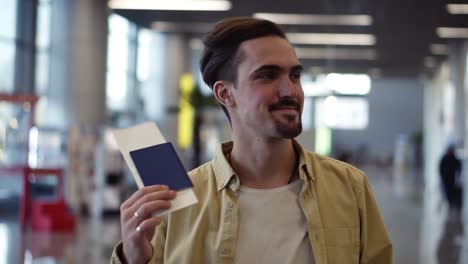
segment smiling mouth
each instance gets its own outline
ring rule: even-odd
[[[269,109],[271,112],[276,111],[295,111],[298,113],[300,113],[300,106],[298,102],[291,98],[287,97],[280,100],[280,101],[271,105],[270,105]]]
[[[279,107],[271,110],[272,112],[277,111],[290,111],[299,112],[299,109],[296,107],[290,106],[292,107]]]
[[[281,111],[294,112],[298,112],[298,110],[294,108],[279,108],[281,109],[277,109],[273,111]]]
[[[276,112],[278,115],[290,118],[295,118],[300,115],[298,109],[294,107],[281,107],[283,108],[278,108],[270,112],[272,112],[272,113]]]

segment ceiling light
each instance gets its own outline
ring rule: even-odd
[[[368,26],[372,24],[372,17],[368,15],[315,15],[293,14],[267,13],[255,13],[254,17],[263,19],[270,20],[278,24],[293,25],[320,25],[355,26]]]
[[[360,50],[354,49],[325,48],[324,48],[295,48],[298,58],[303,59],[321,59],[325,60],[329,59],[344,60],[374,60],[377,58],[376,51],[372,49],[364,49]]]
[[[447,45],[443,44],[431,44],[430,46],[430,50],[432,54],[437,55],[448,55],[449,51],[449,49]]]
[[[447,11],[451,14],[468,14],[468,4],[447,4]]]
[[[464,28],[446,27],[439,27],[436,29],[437,35],[441,38],[468,38],[468,28]]]
[[[152,23],[151,26],[152,29],[163,32],[182,32],[203,33],[207,32],[213,27],[213,23],[194,23],[172,22],[162,22],[158,21]]]
[[[327,75],[325,82],[326,86],[331,90],[335,91],[336,93],[350,95],[365,95],[369,93],[371,89],[371,79],[369,75],[365,74],[345,74],[331,73]]]
[[[336,129],[342,129],[351,130],[364,129],[368,127],[369,119],[369,103],[367,98],[363,97],[347,97],[339,96],[341,97],[330,96],[325,98],[317,98],[315,101],[315,116],[314,114],[315,127],[319,128],[324,127]]]
[[[373,45],[377,42],[374,36],[369,34],[355,34],[343,33],[339,34],[327,33],[288,33],[287,37],[291,43],[298,44],[306,44],[329,45]]]
[[[224,0],[169,0],[171,1],[163,0],[110,0],[108,4],[111,9],[125,9],[148,10],[175,10],[198,11],[223,11],[230,10],[232,5],[230,1]]]
[[[366,95],[370,93],[371,89],[371,79],[369,75],[365,74],[351,74],[332,73],[328,74],[319,74],[313,77],[310,75],[306,75],[301,79],[302,86],[305,96],[324,96],[332,94],[351,95]]]
[[[305,82],[301,81],[301,85],[305,96],[308,97],[314,97],[328,95],[330,94],[330,92],[325,85],[321,84],[320,82],[306,81]]]

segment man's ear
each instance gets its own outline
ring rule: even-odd
[[[231,106],[233,106],[235,103],[234,99],[231,93],[231,89],[233,89],[234,88],[232,83],[228,81],[217,81],[213,86],[213,91],[214,95],[218,102],[226,107]]]

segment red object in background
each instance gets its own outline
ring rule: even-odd
[[[68,209],[66,204],[64,200],[53,201],[49,201],[33,200],[31,203],[31,227],[33,231],[73,232],[76,224],[76,220],[73,216],[68,213]]]
[[[20,207],[20,227],[24,230],[29,219],[33,231],[66,231],[73,232],[76,225],[76,217],[70,214],[63,195],[63,169],[40,169],[25,167],[0,167],[0,173],[11,174],[16,174],[21,173],[23,176],[23,189]],[[46,200],[34,199],[31,196],[31,190],[30,181],[31,177],[40,178],[45,176],[53,176],[57,177],[57,188],[55,200]]]
[[[24,219],[22,224],[26,224],[27,219],[30,218],[31,227],[33,231],[50,231],[48,232],[65,231],[72,232],[75,230],[76,222],[76,218],[69,213],[63,194],[63,170],[59,169],[36,169],[28,168],[26,170],[28,175],[24,180],[26,181],[24,194],[23,198],[25,199],[22,208],[27,210],[21,213]],[[55,200],[44,200],[31,198],[29,182],[30,177],[39,178],[45,176],[53,176],[57,177],[57,196]]]
[[[20,207],[20,227],[24,231],[29,218],[33,230],[52,231],[73,231],[76,225],[76,221],[75,217],[69,214],[63,196],[63,169],[49,169],[31,168],[26,164],[22,166],[10,167],[0,166],[0,173],[11,174],[21,174],[23,179],[23,189]],[[42,201],[32,199],[31,194],[30,179],[33,177],[39,178],[45,176],[56,176],[58,180],[57,189],[57,196],[55,201]],[[0,102],[4,102],[22,105],[29,104],[30,110],[29,109],[28,135],[25,142],[26,154],[25,160],[28,161],[29,149],[29,132],[34,125],[35,107],[39,99],[36,95],[20,94],[10,94],[0,93]]]
[[[26,225],[29,219],[33,231],[46,231],[44,232],[31,232],[35,237],[40,233],[41,239],[45,237],[49,239],[52,247],[46,248],[41,247],[45,241],[42,239],[42,243],[34,243],[30,246],[34,256],[54,256],[51,250],[63,253],[62,248],[67,244],[66,241],[70,240],[69,236],[75,236],[70,232],[74,232],[76,225],[76,218],[68,213],[68,209],[63,196],[63,169],[46,169],[30,168],[28,162],[20,166],[10,167],[0,166],[0,174],[13,175],[22,175],[23,183],[23,191],[21,196],[20,211],[20,227],[22,231],[22,237],[20,243],[20,263],[24,262],[26,246],[25,237],[27,233]],[[58,195],[54,201],[44,201],[32,199],[31,194],[30,181],[31,177],[40,177],[49,175],[56,176],[58,180],[56,194]],[[39,97],[32,95],[13,95],[0,93],[0,102],[4,102],[21,105],[25,107],[29,108],[29,116],[26,140],[24,144],[26,158],[24,160],[28,161],[29,151],[29,132],[34,125],[35,107]],[[62,231],[59,236],[65,235],[64,240],[56,241],[52,238],[58,235],[51,236],[51,232]]]

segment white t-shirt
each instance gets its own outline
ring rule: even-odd
[[[241,186],[238,202],[239,206],[239,223],[238,238],[236,252],[235,263],[239,264],[252,263],[258,264],[265,263],[292,264],[315,263],[308,234],[307,223],[304,215],[299,204],[299,196],[303,183],[300,179],[287,185],[271,189],[252,189]]]

